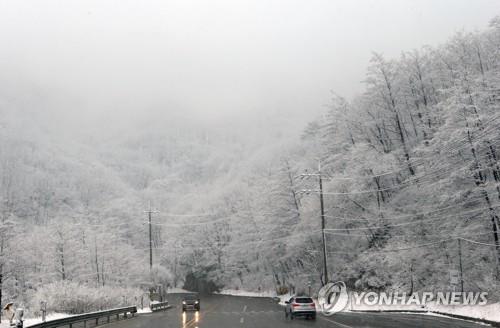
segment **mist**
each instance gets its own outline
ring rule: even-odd
[[[329,303],[339,286],[361,292],[414,296],[436,291],[488,292],[489,308],[413,304],[416,311],[437,311],[439,317],[426,316],[423,322],[391,313],[380,316],[357,312],[331,317],[348,327],[368,324],[379,327],[456,327],[458,322],[441,316],[448,310],[459,318],[500,321],[500,163],[498,158],[500,142],[500,2],[496,0],[220,0],[200,1],[56,0],[0,1],[0,306],[7,314],[12,304],[25,306],[25,316],[36,321],[42,311],[63,316],[93,312],[79,321],[104,323],[121,313],[120,327],[198,326],[202,328],[244,326],[287,327],[296,313],[313,319],[332,306],[316,307],[313,299],[323,290]],[[189,304],[171,295],[190,291],[203,295],[190,309],[197,310],[194,321],[181,313]],[[269,298],[244,298],[242,294],[274,297],[276,304]],[[292,295],[304,295],[303,302],[294,303]],[[134,320],[122,320],[142,307]],[[292,326],[305,327],[311,324],[296,320]],[[163,312],[152,314],[154,301]],[[73,315],[65,324],[80,319]]]
[[[500,6],[496,0],[466,1],[398,1],[219,1],[200,1],[1,1],[0,6],[0,68],[3,73],[3,84],[22,86],[15,90],[27,98],[33,92],[45,98],[51,110],[57,112],[55,119],[64,122],[88,120],[94,126],[100,122],[134,121],[146,114],[197,120],[208,124],[264,115],[277,118],[285,116],[298,122],[322,112],[331,99],[331,91],[350,98],[363,91],[365,69],[374,50],[390,58],[425,45],[437,45],[455,32],[483,28]]]

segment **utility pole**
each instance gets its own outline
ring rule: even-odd
[[[324,207],[323,190],[322,181],[321,166],[321,162],[318,162],[318,172],[320,196],[321,220],[322,237],[323,249],[323,255],[324,275],[324,279],[325,279],[324,283],[327,284],[328,282],[327,259],[326,245],[325,230],[325,218]]]
[[[152,242],[152,216],[151,207],[150,210],[148,212],[149,232],[149,243],[150,261],[150,271],[152,270],[153,262]]]
[[[319,186],[319,190],[303,190],[303,192],[318,192],[320,199],[320,204],[321,224],[323,256],[324,284],[327,284],[329,280],[328,278],[327,259],[327,248],[326,244],[325,225],[324,199],[323,198],[323,181],[322,183],[323,176],[321,172],[321,163],[322,162],[318,161],[318,173],[309,173],[298,175],[301,177],[318,177]]]
[[[150,272],[152,271],[153,263],[153,250],[152,231],[152,214],[155,213],[160,213],[157,211],[153,211],[151,206],[151,202],[149,202],[149,210],[144,212],[148,214],[149,232],[149,241],[150,265]]]
[[[461,291],[463,297],[464,287],[463,274],[462,257],[462,253],[461,240],[462,239],[458,238],[458,249],[459,261],[460,277]]]

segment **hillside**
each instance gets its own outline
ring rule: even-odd
[[[0,206],[1,222],[0,285],[3,299],[14,299],[36,308],[39,300],[65,284],[88,290],[113,287],[136,298],[152,284],[181,288],[188,274],[200,275],[221,287],[271,290],[283,285],[304,289],[309,281],[315,289],[321,284],[322,268],[320,218],[317,177],[300,175],[315,172],[321,162],[325,205],[329,271],[331,279],[345,281],[352,288],[360,290],[395,290],[409,292],[449,288],[449,270],[458,268],[460,248],[465,290],[486,290],[498,299],[500,248],[498,242],[500,194],[500,168],[498,158],[500,99],[500,19],[496,19],[482,32],[457,34],[440,47],[406,52],[394,60],[375,53],[367,71],[364,94],[350,100],[335,95],[328,109],[322,117],[311,116],[301,129],[294,120],[277,115],[250,120],[224,122],[215,127],[179,118],[147,116],[114,129],[59,127],[57,112],[48,117],[52,102],[32,92],[13,94],[6,91],[0,95]],[[148,205],[159,212],[153,214],[154,270],[149,274]]]

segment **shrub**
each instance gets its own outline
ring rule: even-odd
[[[35,315],[39,315],[40,311],[40,301],[47,301],[47,312],[56,312],[72,314],[78,314],[120,307],[135,305],[140,304],[140,299],[144,292],[136,288],[126,288],[114,286],[94,287],[72,282],[56,282],[44,286],[36,290],[32,296],[29,306],[29,310]]]

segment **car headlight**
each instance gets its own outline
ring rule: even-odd
[[[181,303],[184,305],[187,303],[184,301]]]
[[[199,302],[200,301],[195,301],[195,304],[198,304]]]

